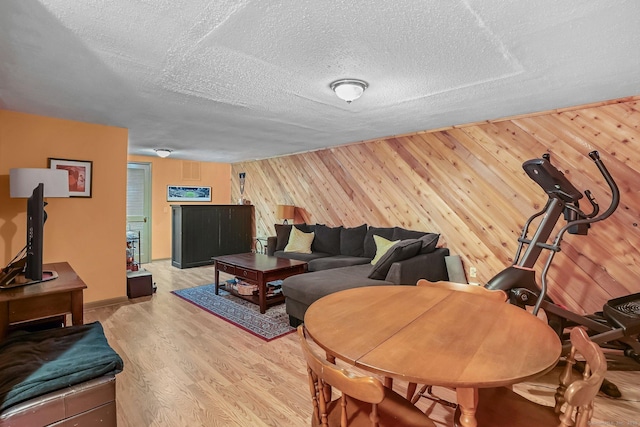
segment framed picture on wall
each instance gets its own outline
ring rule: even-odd
[[[70,197],[92,197],[92,161],[77,160],[50,158],[48,160],[50,170],[51,169],[56,169],[67,170],[69,173],[69,189]]]
[[[193,186],[175,186],[169,185],[167,192],[167,201],[188,202],[211,202],[211,187]]]

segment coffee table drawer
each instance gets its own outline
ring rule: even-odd
[[[243,269],[239,267],[236,267],[235,274],[238,276],[251,280],[257,280],[259,274],[255,271]]]
[[[220,262],[217,266],[218,270],[222,272],[224,272],[228,274],[235,275],[236,273],[236,268],[233,266],[232,266],[225,264],[220,264]]]

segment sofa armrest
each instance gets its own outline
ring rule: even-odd
[[[433,282],[442,280],[444,281],[448,280],[448,276],[445,257],[449,255],[449,248],[437,248],[435,251],[427,254],[420,254],[409,259],[393,263],[387,275],[385,280],[396,284],[415,285],[419,279],[426,279]]]
[[[275,250],[276,250],[277,238],[276,236],[271,236],[267,237],[267,248],[266,246],[267,251],[267,255],[272,256],[274,256]]]

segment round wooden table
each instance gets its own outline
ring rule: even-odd
[[[475,416],[478,397],[477,388],[509,385],[527,380],[546,373],[556,365],[561,353],[561,343],[554,331],[545,323],[528,312],[510,304],[497,302],[469,293],[437,288],[399,285],[355,288],[325,296],[311,305],[305,315],[304,323],[312,339],[330,355],[368,371],[397,380],[455,388],[461,412],[460,425],[467,427],[477,427]]]

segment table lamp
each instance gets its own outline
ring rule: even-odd
[[[26,245],[9,263],[5,268],[0,269],[0,288],[20,286],[56,279],[59,275],[54,271],[43,271],[43,256],[44,224],[47,218],[44,197],[69,197],[68,171],[64,170],[28,168],[12,168],[10,172],[10,198],[27,198]]]
[[[10,171],[10,197],[15,198],[27,198],[31,196],[33,191],[40,183],[44,184],[44,197],[69,197],[69,190],[68,171],[60,169],[32,168],[12,168]]]
[[[295,217],[295,206],[291,205],[277,205],[277,218],[283,220],[283,224],[288,224],[288,219],[294,219]]]

